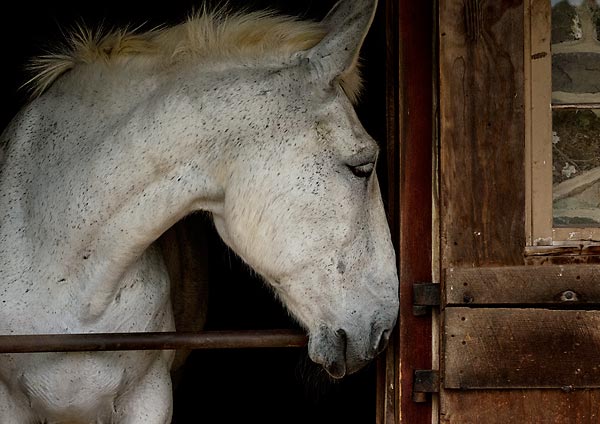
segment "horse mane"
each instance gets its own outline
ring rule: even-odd
[[[83,25],[78,25],[68,34],[63,44],[53,52],[35,57],[29,63],[26,69],[34,75],[23,85],[29,89],[33,98],[40,96],[60,77],[78,65],[100,62],[110,63],[119,58],[136,55],[156,58],[159,64],[167,66],[188,57],[229,58],[242,60],[263,57],[270,55],[290,56],[299,51],[310,49],[324,38],[326,29],[318,22],[301,20],[269,11],[242,13],[229,13],[224,9],[193,13],[184,23],[171,27],[158,27],[141,33],[138,28],[122,28],[109,31],[93,30]],[[355,68],[341,76],[340,83],[350,99],[355,102],[362,86],[359,70]]]

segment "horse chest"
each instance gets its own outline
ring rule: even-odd
[[[57,274],[50,271],[42,272],[38,270],[20,274],[18,279],[6,279],[0,294],[0,329],[7,333],[76,333],[99,332],[160,331],[173,329],[169,295],[169,282],[164,264],[157,251],[149,248],[128,270],[122,277],[117,290],[109,296],[101,314],[96,317],[86,316],[86,303],[91,301],[82,297],[87,295],[81,280],[69,275]],[[104,293],[96,293],[93,297],[100,298]]]
[[[119,397],[131,391],[156,363],[170,363],[174,353],[157,351],[134,351],[130,352],[105,352],[26,354],[5,354],[0,360],[0,396],[3,389],[9,391],[15,402],[21,402],[23,411],[30,410],[39,421],[46,422],[111,422]],[[0,330],[4,333],[61,333],[156,331],[173,331],[174,326],[168,291],[169,283],[163,263],[155,250],[151,248],[136,261],[122,278],[119,289],[104,310],[101,316],[93,320],[86,320],[82,315],[79,285],[67,276],[63,280],[31,278],[38,283],[27,289],[16,281],[12,284],[6,284],[0,298],[3,306],[0,310]],[[44,281],[54,281],[50,294]]]
[[[112,415],[119,395],[130,389],[161,354],[160,352],[103,352],[94,353],[7,355],[9,359],[7,363],[12,364],[15,369],[23,370],[18,377],[13,376],[11,380],[13,384],[12,390],[21,392],[27,400],[32,410],[40,419],[52,422],[95,422],[100,418],[102,422]]]

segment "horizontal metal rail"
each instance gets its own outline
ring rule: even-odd
[[[148,350],[199,349],[231,349],[254,348],[296,348],[306,346],[308,339],[304,333],[296,330],[266,330],[262,331],[214,331],[193,333],[189,332],[105,333],[65,334],[21,335],[0,335],[0,353],[70,352],[97,351]]]

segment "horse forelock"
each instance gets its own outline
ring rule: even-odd
[[[159,64],[167,66],[188,57],[199,57],[208,61],[223,58],[245,60],[277,55],[284,57],[312,48],[322,40],[326,33],[324,26],[318,22],[300,20],[290,16],[278,15],[270,11],[239,13],[230,13],[223,9],[194,13],[184,23],[171,27],[161,27],[142,32],[137,28],[123,28],[109,31],[93,30],[83,25],[77,25],[67,36],[61,47],[50,53],[34,57],[27,66],[32,75],[25,85],[31,91],[32,97],[39,97],[60,77],[80,64],[90,64],[100,62],[109,63],[123,57],[142,56],[154,60]],[[357,98],[362,86],[359,70],[355,68],[340,76],[340,84],[353,103]]]

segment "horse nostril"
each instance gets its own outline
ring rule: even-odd
[[[340,328],[341,329],[336,330],[335,335],[337,336],[338,340],[338,344],[341,351],[344,357],[345,358],[347,346],[347,335],[346,331]]]
[[[336,341],[337,348],[336,357],[331,363],[325,366],[326,369],[332,377],[337,378],[342,378],[346,373],[346,359],[347,339],[347,335],[346,331],[341,328],[335,331]]]
[[[345,345],[347,339],[347,335],[346,331],[340,328],[335,332],[336,336],[338,336]]]
[[[339,361],[334,361],[330,364],[325,367],[328,373],[334,378],[339,379],[344,377],[346,373],[346,365],[344,361],[341,361],[337,360]]]

